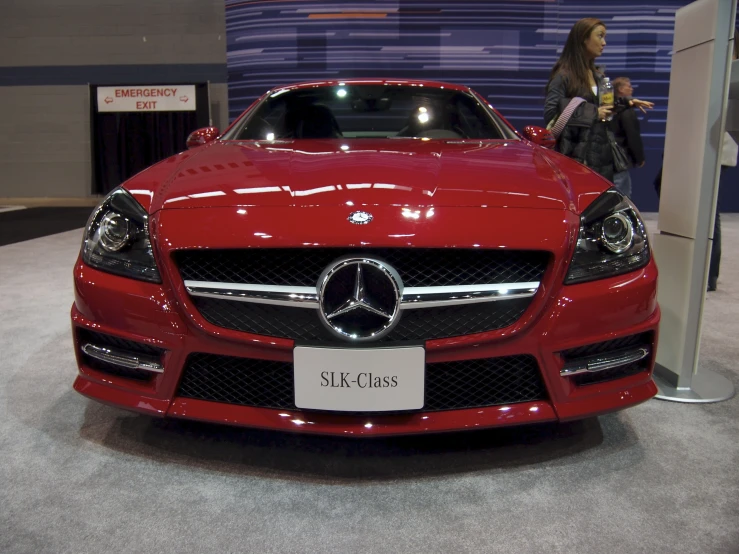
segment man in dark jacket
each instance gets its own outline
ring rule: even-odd
[[[610,128],[614,135],[617,142],[627,155],[633,167],[642,167],[645,162],[644,150],[640,130],[639,121],[635,110],[628,108],[626,103],[616,103],[613,118],[610,123]],[[614,90],[617,98],[630,99],[634,93],[629,79],[625,77],[619,77],[613,80]],[[627,196],[631,196],[632,188],[629,170],[615,173],[613,180],[615,187]]]

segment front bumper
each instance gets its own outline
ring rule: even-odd
[[[654,396],[657,390],[651,378],[660,314],[656,299],[657,271],[653,261],[641,270],[606,280],[542,290],[518,325],[492,332],[426,342],[426,363],[431,363],[529,354],[537,360],[549,399],[480,408],[384,415],[359,415],[249,407],[180,397],[177,391],[188,356],[198,352],[292,363],[292,341],[281,339],[274,340],[220,328],[207,323],[188,303],[178,303],[168,286],[139,282],[97,271],[78,261],[75,270],[75,303],[71,310],[79,372],[74,388],[82,394],[102,402],[156,416],[176,417],[270,429],[337,435],[373,436],[459,430],[583,418],[631,407]],[[578,387],[571,378],[559,375],[564,365],[562,351],[644,333],[651,337],[650,358],[641,372],[618,379]],[[138,381],[100,371],[80,351],[79,328],[162,349],[163,372],[146,381]]]

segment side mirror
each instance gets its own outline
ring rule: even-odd
[[[547,148],[554,148],[556,144],[556,140],[550,131],[544,128],[536,126],[526,126],[523,130],[523,135],[529,140],[540,146]]]
[[[220,132],[217,127],[205,127],[193,131],[188,137],[186,143],[187,148],[190,149],[201,146],[218,138]]]

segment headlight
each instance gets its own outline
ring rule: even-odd
[[[573,284],[615,276],[644,267],[651,260],[646,229],[636,207],[624,196],[614,189],[609,189],[591,204],[582,214],[578,243],[564,284]]]
[[[83,259],[86,264],[101,270],[123,276],[158,283],[162,281],[152,252],[152,247],[149,235],[148,215],[142,206],[127,192],[120,187],[110,193],[90,217],[85,232],[82,250]]]

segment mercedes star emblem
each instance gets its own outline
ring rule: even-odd
[[[333,334],[345,340],[356,341],[376,340],[386,335],[398,323],[403,284],[400,277],[394,269],[379,260],[360,257],[351,257],[338,260],[324,271],[318,283],[319,313],[322,321]]]
[[[351,213],[348,217],[348,222],[359,225],[363,225],[367,224],[371,222],[373,218],[372,214],[364,211],[356,211]]]

